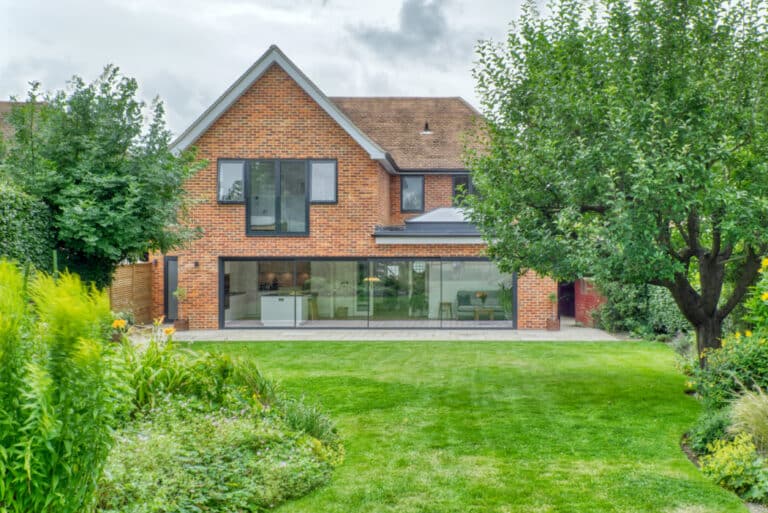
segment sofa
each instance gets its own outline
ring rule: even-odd
[[[478,290],[458,290],[456,298],[456,315],[458,320],[474,320],[477,311],[480,315],[478,319],[489,319],[490,317],[488,310],[492,310],[494,320],[502,320],[506,318],[504,310],[501,305],[498,290],[484,290],[487,296],[484,304],[477,296]],[[485,310],[479,313],[478,309]]]

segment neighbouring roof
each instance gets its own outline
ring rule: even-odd
[[[0,132],[4,140],[8,141],[13,135],[13,129],[7,121],[6,118],[10,113],[13,106],[15,102],[5,101],[0,101]]]
[[[331,101],[337,105],[353,123],[390,154],[392,159],[400,170],[466,170],[463,158],[465,135],[471,132],[481,118],[480,114],[460,97],[330,97]],[[423,133],[427,122],[430,134]]]

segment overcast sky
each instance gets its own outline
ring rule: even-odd
[[[511,22],[520,14],[520,0],[393,0],[389,1],[325,0],[0,0],[0,99],[6,100],[13,95],[24,97],[30,80],[39,80],[45,90],[59,90],[74,73],[91,82],[108,62],[118,65],[124,73],[137,79],[144,99],[159,95],[166,104],[169,127],[178,135],[272,44],[276,44],[329,96],[461,96],[478,106],[471,75],[476,41],[483,39],[503,40]]]

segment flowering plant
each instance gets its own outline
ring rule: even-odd
[[[476,298],[480,299],[481,303],[484,305],[486,301],[488,295],[487,292],[483,291],[477,291],[475,295]]]

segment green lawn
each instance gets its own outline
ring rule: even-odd
[[[747,512],[738,499],[705,480],[678,448],[680,436],[699,414],[698,402],[683,394],[684,378],[674,370],[672,352],[663,345],[646,343],[494,343],[436,342],[392,343],[281,342],[268,343],[196,345],[207,349],[224,350],[257,358],[264,373],[280,381],[284,388],[318,403],[336,419],[346,443],[347,458],[328,486],[276,510],[281,513],[447,512],[638,512],[703,513]]]

